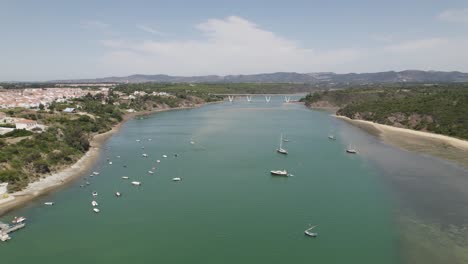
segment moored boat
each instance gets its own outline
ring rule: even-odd
[[[181,181],[181,178],[180,177],[176,177],[171,180],[175,181]]]
[[[138,181],[134,181],[130,183],[133,185],[138,186],[142,185],[140,184],[142,183]]]
[[[288,172],[285,170],[272,170],[269,172],[273,175],[280,176],[288,176]]]

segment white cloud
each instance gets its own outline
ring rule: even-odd
[[[450,22],[457,22],[468,23],[468,8],[463,8],[461,9],[449,9],[444,11],[437,16],[439,20]]]
[[[306,72],[316,69],[334,69],[345,63],[353,62],[359,55],[359,51],[352,49],[317,50],[304,48],[294,41],[286,39],[262,28],[252,22],[236,16],[231,16],[224,19],[211,19],[194,26],[202,35],[201,40],[167,41],[159,41],[149,40],[140,42],[116,40],[103,41],[102,44],[110,49],[101,60],[101,67],[108,69],[117,74],[128,74],[129,71],[141,73],[162,73],[188,75],[209,74],[243,74],[263,72],[286,71]]]
[[[150,33],[154,35],[164,35],[164,33],[158,30],[153,27],[151,27],[147,25],[143,25],[139,24],[140,25],[136,25],[137,28],[144,31],[148,33]]]

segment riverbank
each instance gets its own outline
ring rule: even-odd
[[[386,143],[411,151],[427,154],[454,161],[468,168],[468,141],[463,140],[443,135],[397,127],[375,123],[370,121],[351,119],[347,117],[334,115],[335,117],[343,120],[364,130],[369,133],[379,137]]]
[[[186,106],[171,108],[160,108],[149,111],[143,111],[127,113],[123,116],[123,120],[116,125],[109,131],[95,135],[90,141],[90,148],[79,160],[72,165],[62,170],[44,177],[37,181],[30,183],[24,190],[9,194],[9,197],[5,199],[0,199],[0,216],[16,208],[20,207],[33,200],[39,197],[57,189],[66,184],[82,176],[88,171],[90,170],[97,160],[102,146],[108,139],[120,129],[125,122],[138,116],[152,114],[160,112],[186,109],[190,109],[203,106],[208,103],[203,103],[190,106]]]

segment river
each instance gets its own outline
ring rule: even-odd
[[[130,120],[111,138],[105,143],[98,162],[86,175],[62,188],[2,217],[4,222],[16,215],[28,217],[28,227],[13,234],[10,242],[0,244],[0,259],[5,263],[171,263],[413,263],[455,263],[466,256],[465,237],[468,212],[467,170],[452,164],[432,157],[404,151],[381,143],[378,139],[324,112],[309,110],[300,104],[284,103],[282,97],[276,96],[268,103],[260,96],[249,103],[244,100],[204,106],[200,108],[158,113],[142,119]],[[276,153],[281,133],[288,139],[282,146],[290,152],[287,156]],[[287,169],[294,177],[271,177],[269,170]],[[317,225],[318,238],[306,237],[303,232],[310,225]],[[92,191],[98,192],[99,214],[92,212]],[[350,143],[359,150],[359,155],[346,154],[345,149]],[[131,186],[131,180],[143,182],[141,187]],[[336,134],[337,141],[327,139],[329,133]],[[97,170],[99,176],[83,178]],[[42,205],[47,201],[55,201],[55,206]],[[179,183],[171,180],[175,177],[183,178]],[[120,198],[115,197],[116,190],[123,194]],[[89,186],[79,187],[87,181],[91,182]]]

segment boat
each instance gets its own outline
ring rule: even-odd
[[[328,137],[328,139],[332,140],[336,140],[336,137],[335,136],[330,134]]]
[[[24,217],[15,217],[12,221],[13,224],[20,224],[24,222],[25,220],[26,222],[26,218]]]
[[[95,191],[93,192],[92,193],[93,197],[95,197],[99,194]]]
[[[90,185],[90,182],[86,182],[86,185]]]
[[[120,192],[116,192],[115,195],[116,197],[120,197],[121,195],[121,193]]]
[[[273,170],[269,172],[273,175],[282,176],[288,176],[288,172],[285,170]]]
[[[142,154],[143,157],[147,158],[149,156],[146,154]]]
[[[192,140],[191,139],[190,144],[194,145],[196,143]]]
[[[140,139],[136,139],[136,142],[140,142],[141,140]]]
[[[312,237],[317,237],[318,235],[318,233],[310,231],[316,227],[316,226],[317,225],[313,226],[309,228],[304,231],[305,235]]]
[[[156,160],[156,163],[160,163],[161,161],[160,160]]]
[[[120,158],[122,156],[117,156],[115,157]]]
[[[141,182],[135,181],[134,181],[130,183],[133,185],[138,186],[142,185],[141,184]]]
[[[176,177],[171,180],[175,181],[181,181],[181,178],[180,177]]]
[[[54,202],[46,202],[43,204],[50,206],[54,205]]]
[[[97,208],[93,208],[93,210],[95,213],[99,213],[101,211]]]
[[[122,176],[122,179],[129,179],[129,177],[127,176]]]
[[[91,203],[93,207],[99,206],[98,205],[98,204],[94,199]]]
[[[114,164],[110,161],[109,164],[110,165]]]
[[[91,174],[95,175],[99,175],[99,172],[94,172]]]
[[[154,174],[154,172],[152,171],[148,171],[149,174]]]
[[[287,150],[282,148],[283,137],[281,133],[280,142],[280,144],[278,149],[277,150],[278,153],[283,154],[288,154]]]
[[[162,155],[163,158],[167,158],[167,155]]]
[[[151,137],[150,139],[149,137],[148,141],[152,141]]]
[[[346,150],[347,153],[352,154],[357,154],[357,150],[355,149],[350,145]]]

